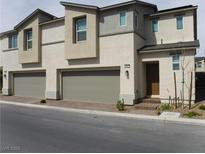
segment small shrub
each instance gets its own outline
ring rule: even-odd
[[[184,115],[190,118],[197,116],[201,116],[202,114],[192,111],[190,112],[184,114]]]
[[[170,104],[161,104],[159,108],[160,111],[165,111],[173,109],[172,108]]]
[[[205,105],[202,105],[198,108],[201,110],[205,110]]]
[[[47,102],[45,101],[47,100],[43,99],[39,102],[43,104]]]
[[[118,110],[119,111],[124,111],[125,109],[124,100],[121,101],[120,99],[119,102],[118,100],[116,106]]]
[[[157,111],[157,115],[161,115],[161,112],[159,111]]]

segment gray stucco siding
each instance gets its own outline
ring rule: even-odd
[[[129,32],[134,30],[133,21],[134,16],[133,15],[133,7],[125,7],[125,8],[117,10],[117,9],[105,11],[104,12],[100,12],[99,25],[99,32],[100,36],[103,35],[113,34],[118,33]],[[120,12],[124,12],[122,11],[126,11],[126,15],[127,19],[126,22],[126,26],[120,26]]]

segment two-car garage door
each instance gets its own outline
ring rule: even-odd
[[[14,74],[14,81],[13,85],[14,93],[15,96],[21,96],[32,97],[41,98],[45,98],[46,80],[46,73],[44,72],[36,73],[18,73]]]
[[[79,101],[84,102],[88,102],[111,103],[115,103],[119,99],[120,87],[120,70],[101,70],[99,71],[67,71],[62,73],[62,95],[64,100]],[[15,97],[16,96],[26,96],[41,98],[45,98],[46,82],[46,73],[44,72],[38,73],[40,72],[34,73],[18,73],[14,74],[13,87]]]
[[[118,100],[119,96],[120,88],[120,71],[116,70],[103,70],[99,71],[77,71],[63,72],[62,76],[63,94],[63,99],[67,100],[82,101],[90,102],[109,103],[114,103]]]

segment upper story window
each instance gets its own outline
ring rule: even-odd
[[[177,28],[178,30],[183,29],[183,16],[177,16],[176,19]]]
[[[76,42],[85,41],[86,40],[87,26],[86,21],[86,17],[82,17],[84,18],[79,18],[75,20],[76,32]]]
[[[26,49],[31,49],[32,47],[32,29],[29,29],[25,31],[25,37],[26,37],[25,41],[25,45]]]
[[[202,66],[202,62],[197,62],[196,65],[197,68],[201,68]]]
[[[127,15],[126,11],[122,11],[124,12],[120,12],[120,26],[126,26],[127,20]]]
[[[180,55],[179,54],[175,54],[173,55],[172,56],[172,64],[173,70],[180,70]]]
[[[135,11],[135,26],[138,30],[139,22],[139,20],[138,22],[139,18],[137,11],[136,13]]]
[[[154,18],[156,19],[152,19],[152,32],[158,32],[158,19]]]
[[[9,38],[9,48],[17,48],[17,34],[12,34],[14,35],[10,35]]]

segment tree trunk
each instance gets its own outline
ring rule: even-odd
[[[192,84],[193,80],[192,82],[193,78],[193,72],[191,72],[191,77],[190,86],[189,99],[189,111],[191,109],[191,105],[192,97]]]
[[[174,78],[175,92],[175,107],[177,110],[177,91],[176,78],[176,73],[174,71]]]

